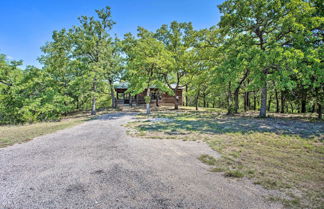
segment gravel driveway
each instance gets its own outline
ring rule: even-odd
[[[37,138],[27,143],[0,149],[0,208],[16,209],[45,208],[74,208],[78,209],[89,208],[147,208],[151,209],[166,208],[213,208],[217,209],[226,208],[254,208],[258,209],[267,208],[280,208],[281,206],[270,202],[266,202],[262,196],[268,192],[248,182],[225,178],[219,174],[208,171],[209,167],[200,162],[197,158],[202,154],[208,154],[217,157],[217,153],[213,151],[204,143],[167,140],[154,140],[133,138],[126,135],[126,131],[122,124],[132,120],[133,114],[129,113],[117,113],[102,116],[95,120],[89,121],[75,127]]]

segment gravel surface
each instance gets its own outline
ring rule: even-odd
[[[122,125],[133,119],[133,113],[117,113],[102,116],[95,120],[89,121],[75,127],[37,138],[27,143],[0,149],[0,208],[10,209],[51,208],[74,208],[78,209],[89,208],[179,208],[213,208],[217,209],[252,208],[258,209],[267,208],[281,208],[280,205],[268,202],[262,197],[267,191],[246,181],[241,181],[225,178],[219,174],[208,171],[209,167],[196,159],[202,154],[208,154],[219,158],[219,155],[202,142],[183,142],[185,141],[138,139],[127,136],[126,130]]]

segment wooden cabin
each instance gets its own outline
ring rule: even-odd
[[[148,90],[145,90],[141,93],[134,96],[131,96],[131,94],[125,92],[129,89],[128,88],[127,84],[122,84],[115,86],[115,88],[117,103],[120,104],[141,105],[145,104],[145,98],[147,91]],[[168,94],[160,91],[156,88],[152,87],[154,88],[150,88],[151,104],[154,104],[158,106],[161,105],[174,105],[175,101],[175,97]],[[178,100],[179,106],[183,104],[183,99],[182,97],[183,93],[183,89],[181,88],[180,87],[177,91]]]

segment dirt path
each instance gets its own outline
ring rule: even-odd
[[[262,196],[266,191],[247,182],[234,180],[222,177],[220,174],[208,172],[209,168],[196,158],[202,154],[219,156],[204,143],[163,140],[136,139],[126,135],[126,130],[121,125],[131,120],[133,116],[127,112],[102,116],[97,120],[90,121],[78,126],[37,138],[27,143],[0,149],[0,208],[78,208],[164,208],[241,208],[280,208],[280,206],[265,201]]]

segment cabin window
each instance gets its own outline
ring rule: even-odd
[[[151,93],[151,98],[152,100],[156,100],[157,98],[157,94],[155,93]]]

